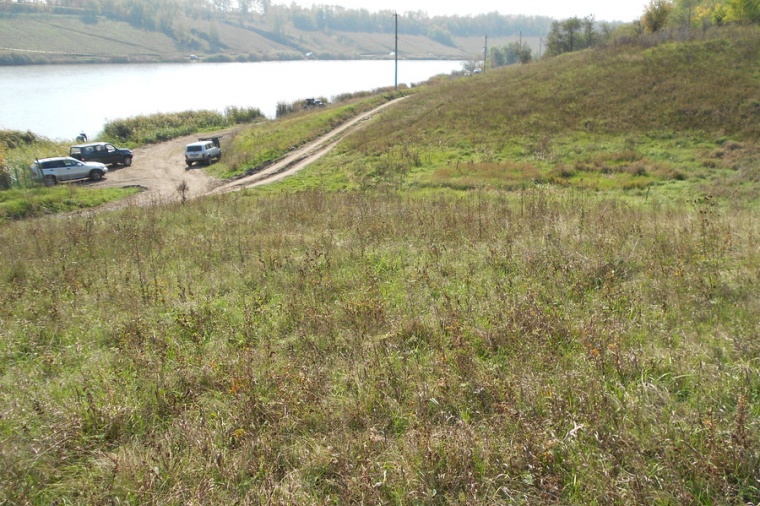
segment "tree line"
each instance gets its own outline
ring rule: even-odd
[[[3,10],[34,10],[47,9],[60,13],[75,13],[104,16],[113,19],[127,22],[139,28],[164,32],[168,35],[174,35],[174,28],[183,16],[221,21],[276,23],[281,25],[290,22],[296,29],[304,31],[338,31],[376,33],[393,33],[396,28],[396,11],[386,10],[371,12],[365,9],[350,9],[338,6],[318,5],[307,8],[294,4],[286,5],[272,4],[271,0],[24,0],[0,0]],[[495,12],[473,16],[442,16],[430,17],[422,11],[410,12],[398,13],[398,29],[401,34],[424,35],[443,43],[451,43],[451,37],[484,35],[507,36],[519,33],[537,36],[545,34],[551,24],[551,18],[539,16],[502,15]]]
[[[745,24],[760,23],[760,0],[650,0],[640,18],[628,24],[597,23],[592,16],[581,18],[576,17],[553,21],[545,41],[547,50],[540,56],[550,57],[569,52],[602,46],[617,40],[631,40],[646,34],[652,34],[670,29],[700,29],[732,23]],[[519,63],[526,63],[532,61],[534,56],[530,47],[521,41],[490,49],[488,65],[493,68]],[[478,66],[478,62],[471,62],[470,66],[474,68]]]
[[[632,23],[618,27],[603,23],[596,23],[592,17],[580,18],[576,17],[553,22],[547,38],[547,56],[555,56],[560,54],[599,46],[618,38],[629,39],[670,29],[692,28],[705,29],[711,26],[718,26],[730,23],[746,24],[760,23],[760,0],[650,0],[640,18]]]

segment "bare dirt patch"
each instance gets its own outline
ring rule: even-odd
[[[184,149],[187,144],[198,139],[198,135],[186,136],[159,144],[145,146],[135,150],[132,166],[111,168],[107,177],[92,186],[109,187],[139,186],[144,190],[140,193],[115,203],[111,203],[107,207],[143,206],[198,198],[206,195],[230,192],[274,182],[301,170],[331,150],[343,137],[360,128],[362,124],[386,108],[398,102],[401,98],[386,103],[351,120],[319,138],[291,152],[281,159],[253,175],[227,181],[211,177],[198,165],[187,168],[184,158]],[[229,134],[235,130],[229,129],[217,132],[203,133],[204,137]]]

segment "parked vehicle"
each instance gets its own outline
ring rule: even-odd
[[[104,142],[95,142],[91,143],[75,145],[70,147],[70,156],[82,161],[94,161],[106,164],[121,164],[125,166],[131,165],[133,157],[132,151],[125,148],[117,148],[112,144]]]
[[[327,105],[320,99],[310,98],[306,98],[304,104],[304,108],[307,109],[317,107],[324,107]]]
[[[89,178],[94,181],[100,181],[109,170],[103,163],[97,162],[85,162],[69,157],[53,157],[51,158],[37,159],[31,166],[32,175],[36,180],[43,181],[48,187],[56,184],[60,181]]]
[[[188,144],[185,149],[185,158],[187,166],[189,167],[195,162],[202,162],[208,165],[210,164],[212,159],[220,159],[222,155],[221,145],[220,147],[219,137],[211,137],[207,138],[201,138],[199,141]]]

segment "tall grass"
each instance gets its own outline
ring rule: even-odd
[[[10,503],[269,503],[286,504],[363,503],[745,504],[760,501],[760,401],[757,282],[759,221],[755,211],[733,209],[714,200],[670,202],[653,197],[636,205],[589,192],[527,190],[511,193],[472,192],[460,198],[417,198],[392,194],[307,192],[266,196],[243,194],[150,209],[132,209],[75,219],[38,220],[5,225],[0,231],[2,319],[0,451],[0,498]]]
[[[161,113],[111,121],[106,124],[102,136],[115,142],[142,144],[156,143],[202,131],[219,129],[239,124],[256,122],[266,118],[258,108],[244,108],[229,106],[223,113],[205,110],[199,111],[188,111],[173,113]]]
[[[357,188],[368,182],[384,184],[391,166],[397,178],[411,188],[448,187],[464,189],[486,185],[504,189],[546,183],[600,190],[616,189],[638,191],[657,185],[682,186],[685,180],[692,186],[720,187],[715,181],[732,180],[737,166],[721,156],[732,146],[749,166],[756,157],[758,130],[758,90],[760,79],[755,69],[760,46],[757,26],[729,28],[696,36],[693,40],[644,48],[625,46],[569,54],[520,66],[512,66],[466,79],[442,80],[418,89],[414,97],[350,137],[334,153],[320,164],[325,169],[315,180],[316,184],[328,177],[348,178]],[[732,191],[756,200],[757,193],[735,181]]]
[[[138,192],[138,188],[113,188],[93,190],[76,183],[53,188],[41,187],[38,182],[34,182],[35,187],[26,189],[13,189],[0,192],[0,223],[10,220],[24,219],[94,208],[108,202],[121,199]]]
[[[339,103],[328,107],[305,110],[301,107],[298,112],[291,112],[275,121],[257,124],[237,131],[226,148],[224,163],[215,165],[210,171],[217,177],[228,178],[254,172],[278,160],[294,149],[327,133],[351,119],[388,101],[409,94],[408,89],[397,92],[387,91],[369,96],[361,96],[353,100],[347,96]],[[293,105],[282,104],[286,110]]]
[[[439,80],[351,136],[306,174],[263,193],[246,192],[174,205],[5,223],[0,229],[0,439],[0,502],[15,504],[82,503],[187,504],[754,504],[760,502],[760,366],[758,278],[757,149],[754,110],[756,37],[730,43],[707,39],[688,45],[574,55],[459,81]],[[356,113],[347,106],[287,119],[289,128],[239,132],[224,157],[252,166],[277,153]]]

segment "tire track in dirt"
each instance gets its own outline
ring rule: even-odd
[[[102,181],[92,184],[93,187],[117,187],[136,186],[142,188],[142,192],[119,201],[106,204],[101,208],[112,209],[134,206],[147,206],[180,201],[237,191],[278,181],[301,170],[327,153],[342,139],[359,128],[367,121],[382,111],[406,98],[402,97],[387,102],[376,108],[361,114],[324,135],[304,145],[256,173],[231,180],[219,180],[194,167],[186,168],[184,157],[184,146],[198,139],[198,134],[186,136],[162,143],[140,147],[135,150],[132,166],[111,169]],[[236,128],[210,133],[203,133],[204,137],[227,135],[234,133]]]
[[[372,110],[362,114],[313,141],[295,150],[273,164],[254,174],[237,179],[223,184],[208,193],[211,194],[226,193],[271,183],[280,180],[301,170],[327,153],[343,138],[359,128],[365,122],[386,108],[397,103],[407,97],[402,97],[388,102]]]

